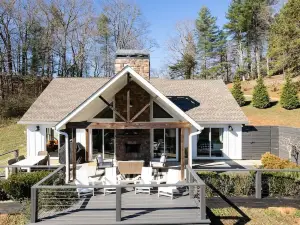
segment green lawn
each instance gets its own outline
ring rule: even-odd
[[[2,121],[0,120],[1,121],[0,126],[0,154],[11,150],[18,149],[20,150],[20,155],[24,154],[26,157],[26,129],[24,125],[19,125],[17,124],[17,120],[15,119],[16,120]],[[13,154],[9,154],[5,156],[0,156],[0,165],[6,165],[7,163],[7,159],[13,157]]]
[[[240,207],[239,209],[249,218],[246,218],[239,213],[233,208],[216,208],[211,210],[217,218],[211,224],[219,224],[230,225],[237,224],[258,225],[285,225],[289,224],[300,225],[300,211],[294,208],[280,207],[270,207],[266,209],[260,208],[248,208]]]
[[[250,104],[246,106],[242,107],[242,109],[245,114],[248,118],[249,122],[253,125],[264,125],[277,126],[275,125],[281,126],[300,127],[300,108],[292,110],[288,110],[284,109],[281,107],[279,101],[277,104],[269,108],[265,109],[258,109],[254,107]]]

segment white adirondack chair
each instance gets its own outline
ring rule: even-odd
[[[102,179],[102,181],[103,185],[118,185],[119,183],[118,179],[117,181],[116,167],[107,167],[109,168],[105,168],[105,175]],[[104,188],[104,195],[106,195],[106,193],[114,193],[116,192],[116,188]]]
[[[75,181],[75,185],[89,185],[94,183],[90,181],[88,176],[87,173],[86,173],[82,171],[77,171],[77,175]],[[77,188],[78,197],[85,196],[91,194],[94,196],[94,188]]]
[[[179,176],[179,170],[169,169],[167,175],[166,184],[171,184],[169,185],[175,184],[180,181]],[[170,186],[166,187],[158,187],[158,197],[160,197],[160,195],[171,197],[172,200],[173,198],[173,194],[178,191],[177,190],[176,186]],[[159,180],[158,183],[160,183]]]
[[[142,167],[142,170],[141,175],[140,175],[135,179],[134,183],[137,184],[151,184],[151,180],[153,180],[152,171],[152,167]],[[135,194],[142,192],[143,193],[148,193],[150,196],[151,187],[135,187]]]

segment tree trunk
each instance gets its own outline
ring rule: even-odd
[[[256,64],[257,75],[258,79],[261,75],[260,62],[260,50],[258,46],[256,46],[255,49]]]

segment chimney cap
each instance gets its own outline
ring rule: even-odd
[[[148,50],[136,50],[124,49],[120,49],[116,51],[116,57],[136,57],[149,58],[150,54]]]

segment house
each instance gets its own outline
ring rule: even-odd
[[[61,146],[69,139],[73,139],[82,144],[86,150],[86,160],[92,160],[98,153],[102,153],[105,158],[113,158],[117,160],[133,160],[142,159],[148,162],[159,158],[164,152],[168,160],[181,161],[185,153],[184,149],[188,147],[189,164],[194,159],[242,159],[242,125],[249,123],[246,117],[225,85],[222,80],[175,80],[154,78],[150,77],[150,56],[148,52],[137,50],[118,50],[115,62],[116,75],[110,78],[58,78],[54,79],[28,110],[18,123],[27,125],[27,156],[37,155],[39,151],[47,150],[52,157],[58,157],[57,148]],[[50,141],[57,140],[58,146],[52,145]]]

